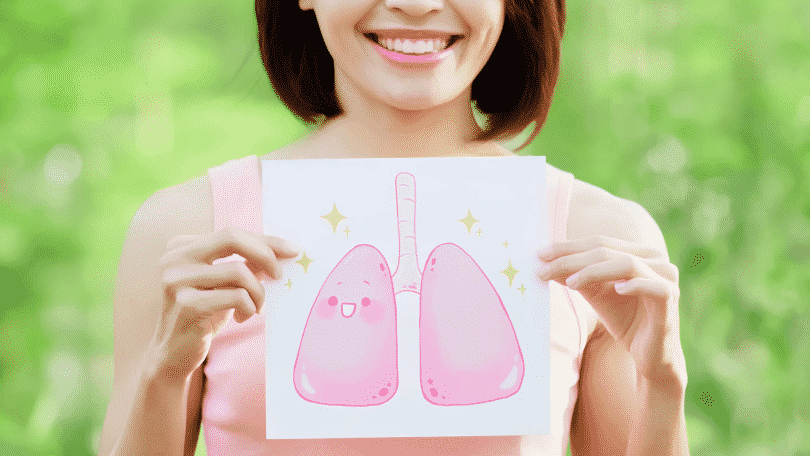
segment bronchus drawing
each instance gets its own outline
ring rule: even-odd
[[[419,268],[415,238],[415,177],[404,172],[395,176],[396,202],[399,239],[399,256],[396,271],[392,274],[384,257],[377,248],[366,244],[356,245],[341,259],[326,278],[312,306],[301,340],[293,372],[295,389],[301,398],[314,403],[337,406],[371,406],[383,404],[395,395],[398,385],[396,310],[395,296],[404,291],[420,295],[419,333],[421,390],[425,399],[437,406],[456,406],[483,403],[511,397],[521,388],[524,372],[524,360],[511,320],[495,288],[476,262],[460,247],[452,243],[440,244],[430,253],[423,269]]]

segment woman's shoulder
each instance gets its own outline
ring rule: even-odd
[[[599,187],[575,178],[573,181],[569,209],[567,235],[567,240],[584,239],[597,235],[602,235],[620,238],[626,238],[628,234],[622,221],[630,211],[635,210],[636,203],[617,196]]]
[[[158,191],[152,198],[156,203],[164,207],[164,212],[169,209],[174,216],[174,221],[180,234],[203,234],[213,231],[213,196],[211,182],[208,171],[179,184]],[[270,160],[290,157],[292,153],[290,146],[286,146],[259,157],[260,160]]]
[[[205,234],[213,231],[213,208],[211,186],[209,177],[206,172],[182,183],[160,190],[150,197],[151,203],[150,210],[154,213],[160,213],[163,217],[164,223],[169,226],[174,235],[185,234]]]

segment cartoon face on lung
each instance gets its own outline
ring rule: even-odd
[[[355,247],[342,258],[327,277],[312,306],[302,337],[294,370],[294,384],[299,396],[305,400],[325,405],[368,406],[386,403],[394,394],[398,385],[396,319],[395,299],[390,269],[383,255],[373,246],[362,244]]]

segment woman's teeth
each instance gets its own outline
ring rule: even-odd
[[[382,39],[372,36],[371,39],[381,46],[389,50],[405,54],[417,55],[422,54],[439,52],[447,48],[448,41],[439,39],[428,40],[392,39]]]

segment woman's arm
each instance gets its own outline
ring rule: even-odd
[[[114,306],[114,335],[115,379],[101,435],[98,454],[102,456],[119,455],[158,454],[173,455],[194,454],[199,434],[203,383],[202,366],[181,384],[159,376],[155,369],[154,353],[150,349],[164,298],[157,266],[170,238],[178,233],[198,234],[210,229],[210,207],[187,195],[210,195],[207,181],[197,180],[156,192],[140,207],[133,217],[122,249],[115,289]]]
[[[684,395],[673,395],[671,386],[666,390],[659,388],[636,375],[634,361],[628,352],[622,348],[604,328],[599,324],[585,350],[582,362],[578,402],[572,419],[570,440],[572,456],[595,455],[689,455],[684,410]]]
[[[119,410],[119,413],[126,413],[127,417],[121,436],[110,454],[114,456],[133,455],[181,455],[185,440],[186,422],[186,405],[189,392],[190,379],[179,381],[163,375],[151,368],[146,368],[139,381],[133,402],[128,410]]]
[[[600,320],[586,345],[580,370],[579,396],[571,425],[571,450],[573,455],[689,455],[684,410],[685,372],[673,372],[672,377],[662,376],[654,384],[637,374],[635,361],[629,352],[611,336]],[[666,252],[665,241],[656,223],[640,206],[613,196],[606,192],[585,186],[573,195],[571,204],[582,206],[582,210],[572,212],[568,234],[568,239],[586,239],[597,234],[647,245]],[[680,352],[671,354],[672,360],[684,361]]]
[[[656,385],[641,377],[638,382],[636,401],[636,411],[630,429],[626,455],[675,455],[684,456],[689,455],[684,408],[684,388],[677,379],[673,379],[673,385]]]

